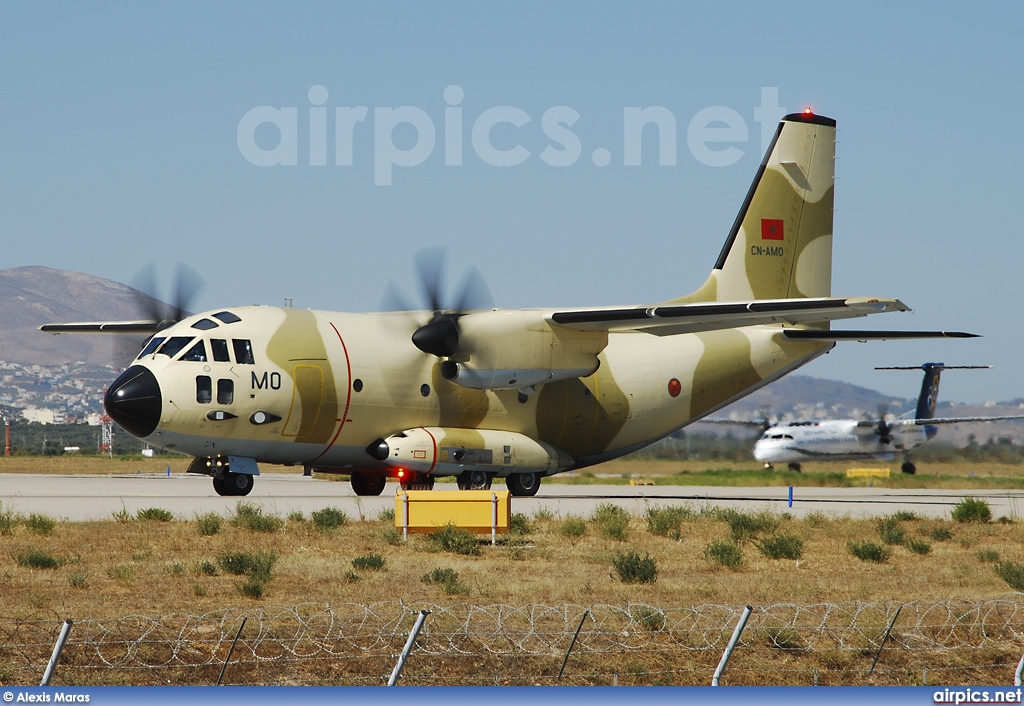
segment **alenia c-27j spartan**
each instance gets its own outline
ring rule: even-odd
[[[484,489],[501,476],[514,496],[535,495],[543,477],[613,459],[643,447],[806,364],[843,340],[970,336],[964,333],[830,330],[830,321],[909,309],[896,298],[831,296],[835,120],[805,112],[783,118],[708,279],[692,294],[652,305],[596,308],[349,313],[259,306],[220,309],[171,321],[48,324],[44,331],[145,331],[154,334],[135,361],[108,387],[104,407],[118,425],[150,445],[194,456],[188,472],[210,475],[219,495],[248,495],[261,463],[303,467],[306,471],[349,474],[356,495],[380,495],[388,477],[398,477],[406,488],[431,488],[437,476],[456,476],[460,488]]]

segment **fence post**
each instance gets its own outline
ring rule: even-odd
[[[408,541],[409,511],[409,501],[408,492],[403,492],[403,541]]]
[[[567,661],[580,633],[583,624],[590,612],[588,608],[584,613],[576,630],[565,655],[558,675],[558,681],[562,678]]]
[[[492,515],[491,538],[491,545],[496,546],[496,533],[498,521],[498,501],[496,493],[492,492]]]
[[[401,672],[421,629],[426,617],[431,611],[422,609],[411,631],[397,663],[388,681],[388,686],[394,686],[400,677]]]
[[[888,625],[879,646],[871,666],[868,672],[867,676],[871,676],[879,658],[884,645],[890,634],[892,628],[901,610],[902,606],[898,606],[894,616]]]
[[[242,621],[234,639],[230,647],[226,658],[219,675],[216,685],[220,686],[222,682],[225,672],[238,640],[239,640],[242,630],[247,620],[247,617],[243,617]]]
[[[40,686],[48,686],[55,670],[70,632],[73,620],[67,618],[64,623],[41,681]]]
[[[719,679],[725,668],[730,656],[749,617],[752,611],[752,607],[748,605],[745,608],[735,628],[731,638],[715,671],[712,681],[712,686],[719,686]]]

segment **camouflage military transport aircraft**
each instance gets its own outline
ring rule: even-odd
[[[448,310],[397,313],[347,313],[261,306],[231,307],[169,321],[45,325],[44,331],[144,331],[155,334],[131,365],[109,386],[104,401],[107,412],[123,429],[151,445],[194,456],[188,471],[210,475],[220,495],[245,495],[251,490],[259,463],[302,467],[307,471],[348,474],[356,495],[380,495],[388,477],[398,477],[405,487],[431,488],[437,476],[456,476],[460,489],[488,489],[494,477],[503,477],[513,496],[535,495],[543,477],[617,458],[644,447],[828,352],[838,340],[970,336],[962,333],[887,331],[831,331],[830,321],[909,309],[897,299],[831,297],[835,120],[805,112],[783,118],[707,282],[690,295],[656,304],[605,308]]]

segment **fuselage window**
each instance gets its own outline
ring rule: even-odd
[[[196,399],[198,403],[207,404],[211,402],[212,398],[212,382],[209,376],[202,375],[196,377]]]
[[[204,318],[194,323],[191,327],[200,330],[209,330],[215,328],[219,326],[216,322],[210,319]]]
[[[213,360],[217,362],[230,362],[229,352],[228,348],[227,341],[223,339],[211,339],[210,341]]]
[[[254,364],[254,358],[250,341],[246,339],[232,339],[232,343],[236,362],[240,364]]]
[[[153,353],[157,348],[165,339],[165,337],[154,337],[147,344],[139,355],[138,358],[144,357]]]
[[[215,318],[226,324],[229,324],[241,321],[241,319],[236,315],[227,311],[223,311],[213,314],[214,319]]]
[[[202,339],[201,339],[184,354],[183,354],[179,360],[197,362],[206,362],[207,360],[205,345]]]
[[[233,380],[229,379],[219,379],[217,385],[217,402],[221,405],[229,405],[233,403],[233,395],[234,389],[233,384]]]
[[[190,336],[177,336],[169,338],[158,350],[157,353],[166,355],[173,358],[194,339]]]

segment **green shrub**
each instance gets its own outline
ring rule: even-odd
[[[298,523],[303,523],[307,520],[301,510],[292,510],[287,516],[287,521]]]
[[[926,555],[930,553],[931,549],[931,545],[927,542],[923,540],[915,538],[910,538],[905,542],[904,546],[913,553],[921,555]]]
[[[891,551],[887,547],[871,541],[855,542],[851,541],[846,544],[848,549],[854,556],[863,561],[868,561],[878,563],[883,563],[887,562],[891,555]]]
[[[957,522],[962,523],[987,523],[991,521],[992,515],[990,507],[986,501],[979,499],[969,497],[965,497],[962,501],[955,506],[952,511],[952,519]]]
[[[221,568],[228,573],[236,575],[245,575],[263,580],[268,580],[277,557],[273,552],[265,553],[235,552],[229,552],[218,555],[218,563]]]
[[[802,558],[803,540],[793,535],[773,535],[761,541],[755,541],[754,544],[765,557],[772,559],[788,559],[794,560]]]
[[[266,587],[266,581],[260,577],[250,576],[248,580],[238,586],[239,592],[248,597],[258,599],[263,597]]]
[[[351,563],[353,568],[361,570],[372,570],[377,571],[382,570],[385,566],[385,558],[380,554],[372,553],[370,554],[354,558]]]
[[[339,509],[332,507],[328,507],[311,512],[311,519],[315,528],[322,532],[330,532],[348,523],[349,519],[346,513]]]
[[[169,522],[174,519],[173,513],[165,509],[157,508],[148,508],[138,510],[136,514],[137,519],[141,521],[150,521]]]
[[[421,580],[426,583],[440,586],[445,593],[449,595],[468,595],[469,588],[459,582],[458,574],[455,570],[448,568],[436,568],[421,577]]]
[[[464,555],[480,555],[479,540],[467,530],[448,524],[431,535],[432,542],[442,551]]]
[[[741,542],[755,538],[758,534],[775,532],[781,522],[781,518],[768,511],[763,511],[755,513],[747,513],[726,509],[721,514],[729,525],[732,537],[735,542]]]
[[[915,521],[921,519],[915,512],[905,510],[901,510],[896,512],[892,516],[895,520],[900,521]]]
[[[401,544],[403,540],[402,534],[394,527],[387,527],[382,531],[381,536],[386,543],[393,546],[397,546]]]
[[[624,583],[654,583],[657,578],[657,569],[656,560],[646,553],[643,558],[636,551],[630,551],[624,554],[618,553],[612,560],[613,566],[620,580]]]
[[[947,541],[953,538],[953,534],[951,528],[944,526],[938,526],[931,529],[930,534],[930,538],[934,541]]]
[[[603,503],[598,505],[590,519],[598,528],[601,536],[607,539],[614,539],[623,542],[628,536],[629,513],[623,507],[610,503]]]
[[[903,544],[906,538],[906,534],[904,528],[895,517],[888,516],[878,520],[877,525],[880,538],[884,544],[891,545],[899,545]]]
[[[83,573],[74,573],[69,579],[69,585],[74,588],[87,588],[87,575]]]
[[[981,562],[992,563],[999,561],[999,554],[996,550],[990,549],[981,549],[976,554],[976,556]]]
[[[120,564],[109,568],[107,572],[110,577],[115,580],[125,584],[129,584],[133,582],[135,578],[135,567],[129,564]]]
[[[264,515],[261,507],[245,502],[239,502],[236,507],[236,513],[231,523],[240,528],[258,532],[276,532],[283,527],[284,521],[278,517],[270,515]]]
[[[204,597],[207,595],[207,591],[206,587],[201,584],[197,583],[193,585],[193,594],[197,597]]]
[[[1024,565],[1011,561],[1003,561],[996,564],[994,568],[996,574],[1014,589],[1018,591],[1024,591]]]
[[[540,507],[534,511],[533,517],[535,521],[550,521],[555,519],[555,514],[551,509],[544,507]]]
[[[586,521],[581,517],[569,515],[562,522],[559,528],[560,535],[569,538],[578,538],[585,534],[587,527]]]
[[[646,630],[653,632],[661,631],[666,626],[666,618],[663,611],[648,607],[640,607],[632,611],[632,620]]]
[[[379,512],[377,517],[378,521],[387,522],[394,522],[395,518],[395,511],[393,507],[386,507]]]
[[[25,521],[26,527],[35,534],[47,536],[53,533],[56,526],[56,520],[46,515],[41,514],[31,513]]]
[[[737,570],[742,566],[743,560],[742,551],[734,542],[717,540],[708,543],[704,550],[704,557],[713,564],[733,570]]]
[[[510,533],[514,535],[528,535],[532,533],[534,529],[530,523],[528,518],[525,514],[519,513],[512,513],[510,520]]]
[[[202,575],[211,576],[217,575],[218,571],[215,564],[207,560],[199,561],[195,568],[195,572]]]
[[[17,523],[17,518],[11,511],[2,511],[2,504],[0,504],[0,535],[6,536],[12,534]]]
[[[42,550],[31,549],[17,553],[14,557],[17,564],[25,568],[42,569],[56,569],[66,562],[65,560],[55,557]]]
[[[682,522],[693,517],[694,513],[690,509],[680,506],[667,506],[665,507],[649,507],[645,513],[645,518],[649,532],[653,535],[680,539]]]
[[[215,513],[211,512],[196,516],[196,521],[198,533],[202,536],[212,536],[218,534],[221,529],[222,520],[220,516]]]

